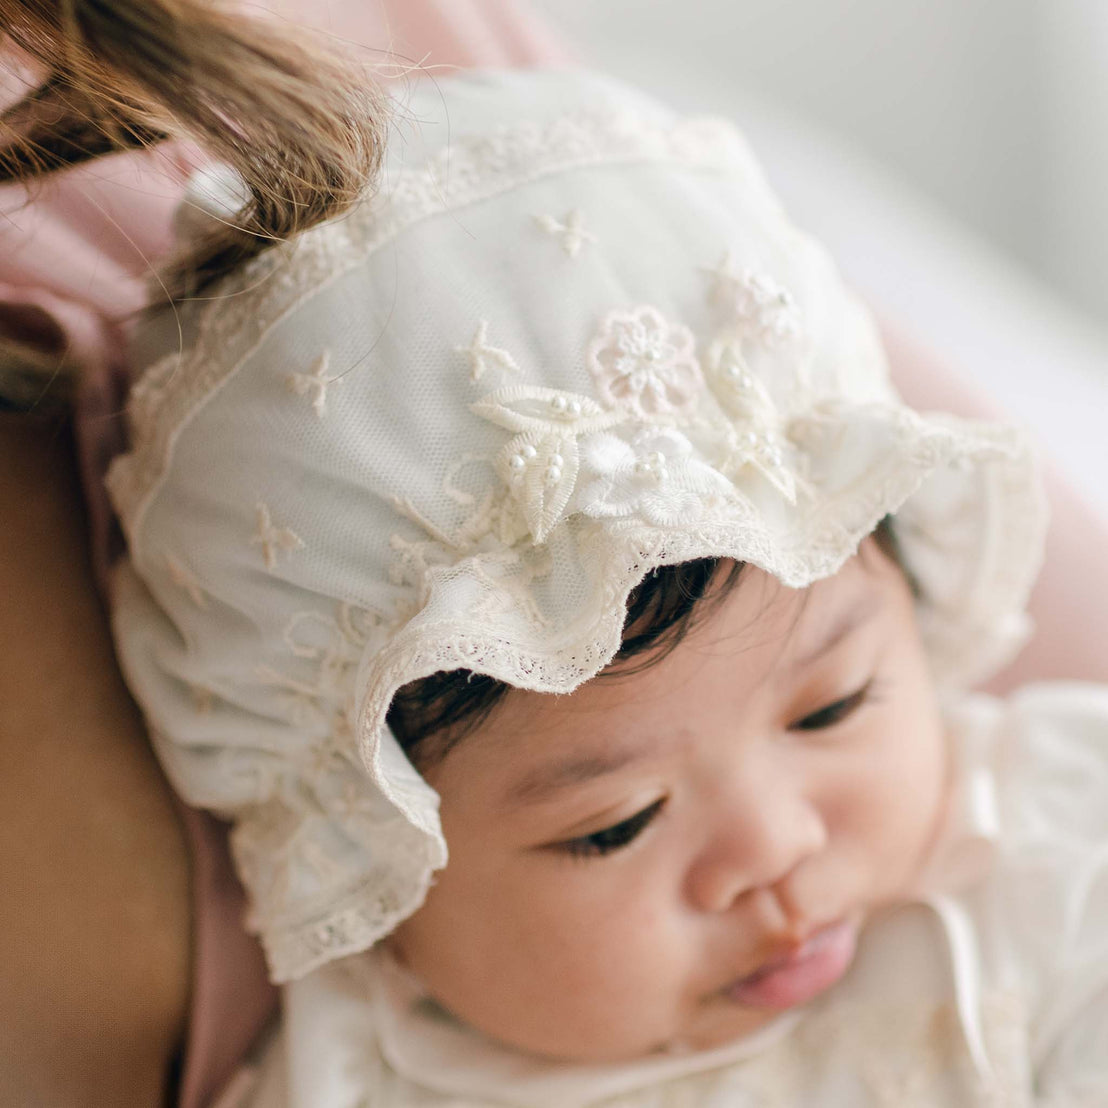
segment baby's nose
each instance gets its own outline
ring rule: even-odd
[[[753,890],[773,887],[783,881],[805,860],[822,851],[829,841],[826,826],[818,809],[804,797],[784,790],[761,791],[757,794],[734,800],[714,818],[712,833],[690,867],[687,882],[687,898],[699,911],[720,912],[729,910],[738,898]]]

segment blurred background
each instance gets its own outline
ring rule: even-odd
[[[532,0],[532,5],[577,46],[584,61],[642,86],[687,109],[727,114],[744,128],[796,221],[827,241],[848,276],[877,311],[957,365],[1019,417],[1034,425],[1087,498],[1108,509],[1108,209],[1108,2],[1102,0],[643,0]]]

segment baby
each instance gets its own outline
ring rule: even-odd
[[[187,799],[235,820],[234,853],[285,1009],[244,1102],[259,1108],[518,1106],[1096,1104],[1108,1084],[1108,717],[1108,694],[1090,686],[1041,687],[1004,704],[959,691],[999,666],[1019,644],[1043,529],[1040,499],[1026,444],[1010,429],[911,412],[893,393],[873,328],[820,249],[789,225],[738,134],[721,121],[679,119],[629,89],[577,73],[490,73],[416,86],[407,111],[421,125],[394,141],[379,197],[247,266],[180,321],[154,320],[138,343],[157,355],[133,392],[133,445],[109,479],[131,550],[113,585],[121,659],[172,781]]]

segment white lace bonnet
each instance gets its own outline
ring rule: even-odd
[[[710,555],[745,559],[797,588],[833,573],[886,513],[894,513],[906,561],[924,589],[920,620],[941,677],[972,682],[1007,657],[1023,632],[1022,608],[1038,562],[1043,517],[1027,446],[1011,429],[912,412],[896,399],[870,318],[843,287],[824,251],[790,226],[740,135],[726,122],[678,118],[632,90],[580,73],[491,73],[428,82],[412,90],[406,112],[420,124],[397,133],[379,193],[348,215],[259,260],[185,318],[185,349],[154,360],[133,391],[133,447],[114,467],[108,484],[130,540],[130,559],[116,579],[115,620],[122,661],[171,779],[187,800],[235,820],[232,847],[276,981],[370,946],[418,907],[446,854],[434,792],[413,769],[383,722],[394,690],[433,671],[467,668],[534,691],[567,692],[596,674],[618,649],[627,593],[653,567]]]

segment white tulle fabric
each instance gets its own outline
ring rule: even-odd
[[[398,686],[441,669],[467,668],[528,689],[565,693],[596,674],[618,649],[627,593],[651,568],[710,555],[750,560],[794,588],[833,574],[883,516],[895,512],[907,562],[923,588],[920,616],[937,671],[945,681],[972,682],[1005,659],[1023,633],[1023,604],[1038,562],[1043,516],[1026,443],[1011,429],[913,413],[894,395],[874,330],[821,249],[790,226],[740,136],[724,122],[679,119],[627,89],[581,73],[493,73],[417,84],[381,184],[353,213],[260,260],[183,318],[184,347],[163,319],[145,339],[157,356],[133,392],[133,449],[113,466],[109,486],[129,536],[131,556],[116,580],[115,621],[122,660],[174,783],[189,800],[235,820],[234,852],[277,981],[371,945],[417,908],[446,856],[434,792],[411,767],[383,721]]]

